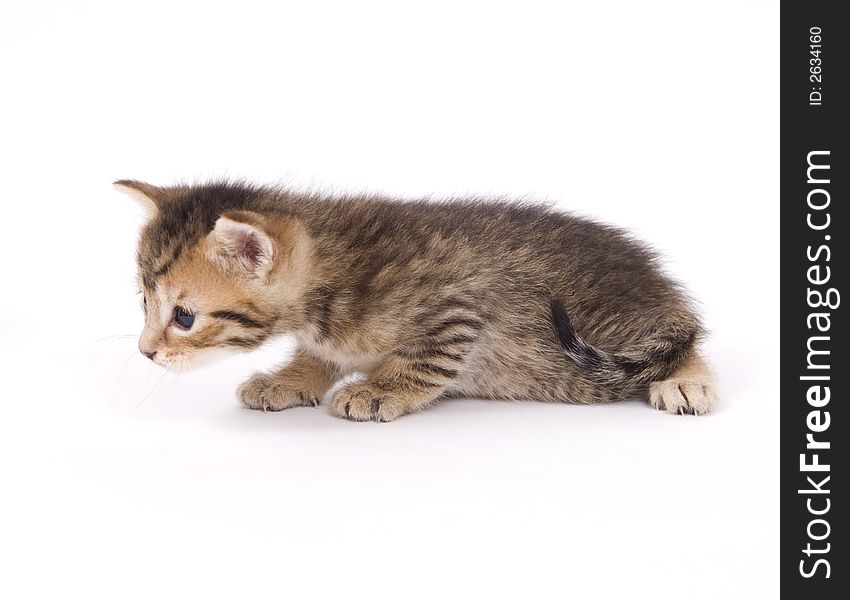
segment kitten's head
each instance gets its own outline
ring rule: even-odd
[[[115,183],[116,188],[136,198],[150,217],[141,234],[137,255],[139,285],[146,322],[139,340],[139,351],[161,366],[184,369],[214,349],[244,350],[257,347],[269,337],[285,329],[286,323],[282,323],[280,307],[295,301],[304,272],[304,237],[294,219],[253,210],[262,192],[245,186],[223,183],[187,187],[161,188],[139,182],[122,180]]]

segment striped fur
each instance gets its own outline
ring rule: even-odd
[[[347,373],[363,372],[366,379],[339,388],[331,400],[332,413],[353,420],[388,420],[424,408],[442,397],[463,396],[582,403],[612,402],[628,395],[647,395],[655,382],[677,382],[678,373],[709,379],[695,348],[703,331],[687,296],[660,270],[653,252],[620,230],[536,205],[472,199],[448,201],[399,201],[376,196],[328,197],[226,182],[164,188],[123,180],[117,187],[148,199],[153,213],[141,236],[138,253],[139,280],[149,305],[140,347],[162,365],[183,367],[206,348],[254,349],[273,336],[290,334],[299,342],[295,360],[273,373],[258,375],[238,391],[244,405],[271,410],[313,404]],[[714,388],[699,398],[675,397],[665,383],[652,404],[676,412],[704,412]],[[169,317],[178,305],[197,317],[191,330],[175,328]],[[693,395],[704,385],[688,380]]]

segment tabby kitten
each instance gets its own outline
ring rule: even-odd
[[[273,372],[254,375],[237,390],[241,403],[250,408],[276,411],[297,406],[317,406],[333,385],[350,372],[364,373],[365,379],[339,387],[329,401],[336,416],[359,421],[389,421],[448,397],[461,396],[588,404],[612,402],[630,395],[645,395],[653,406],[675,413],[705,414],[716,400],[712,375],[695,348],[703,330],[683,291],[660,271],[652,252],[620,230],[534,205],[473,200],[437,202],[398,201],[376,196],[337,198],[224,182],[164,188],[126,179],[114,185],[142,201],[151,214],[140,238],[137,259],[146,317],[138,349],[160,366],[183,367],[204,351],[215,348],[252,349],[274,336],[293,334],[298,344],[294,359]]]

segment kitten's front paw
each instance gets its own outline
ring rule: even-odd
[[[264,374],[257,374],[246,381],[238,388],[237,393],[242,404],[247,408],[268,411],[278,411],[299,406],[317,407],[319,403],[318,395],[310,392],[296,389],[288,385],[272,375]]]
[[[372,420],[380,422],[386,422],[391,421],[406,413],[403,402],[398,398],[381,391],[365,383],[346,385],[335,393],[331,402],[331,410],[338,417],[356,421],[367,421]]]

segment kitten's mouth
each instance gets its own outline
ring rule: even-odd
[[[211,347],[194,351],[191,355],[183,354],[176,354],[164,355],[161,359],[158,354],[153,361],[158,365],[169,370],[178,370],[182,372],[191,371],[203,370],[217,363],[218,359],[233,355],[237,351],[229,349]]]
[[[163,354],[158,352],[153,358],[153,362],[159,366],[169,370],[182,371],[187,371],[191,366],[191,362],[185,355],[179,354]]]

